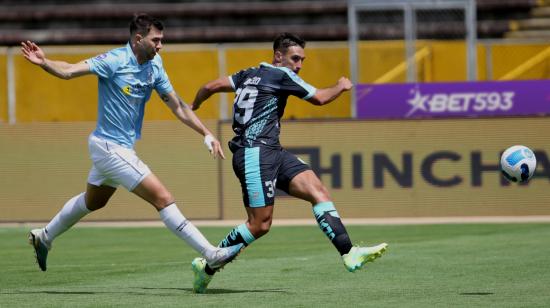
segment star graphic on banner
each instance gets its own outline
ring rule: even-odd
[[[414,93],[414,97],[411,99],[407,100],[407,103],[411,105],[412,109],[407,113],[405,117],[409,117],[410,116],[418,110],[421,110],[426,112],[428,111],[425,105],[429,98],[429,95],[425,95],[423,96],[418,89],[415,89],[411,91]]]

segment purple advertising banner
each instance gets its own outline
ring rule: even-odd
[[[356,90],[357,118],[367,119],[386,118],[402,118],[467,117],[506,116],[550,115],[550,80],[532,80],[530,81],[502,81],[480,82],[434,83],[388,84],[358,84]]]

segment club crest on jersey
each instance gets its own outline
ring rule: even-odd
[[[123,87],[122,88],[123,93],[129,96],[132,94],[131,85],[127,85]]]
[[[243,84],[246,85],[256,85],[260,83],[261,79],[261,78],[256,76],[252,78],[248,78]]]

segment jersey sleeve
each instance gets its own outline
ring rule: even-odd
[[[286,91],[290,95],[298,97],[302,99],[307,100],[313,96],[316,92],[316,88],[307,83],[303,80],[296,74],[288,69],[283,76],[281,84],[282,90]]]
[[[230,83],[234,90],[236,90],[242,83],[245,79],[248,74],[248,73],[251,68],[244,70],[242,70],[232,75],[228,76]]]
[[[110,52],[104,53],[92,58],[86,60],[90,67],[90,71],[100,77],[104,78],[108,78],[112,77],[115,73],[118,67],[120,62],[117,55],[111,51]]]
[[[162,62],[159,63],[161,64],[157,66],[156,72],[156,76],[154,86],[155,90],[160,94],[166,94],[171,92],[175,90],[174,89],[162,64]]]

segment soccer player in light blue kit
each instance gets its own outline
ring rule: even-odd
[[[53,240],[63,233],[89,213],[104,207],[119,184],[151,204],[157,209],[164,224],[174,233],[218,268],[231,261],[244,245],[240,244],[225,248],[218,248],[212,245],[208,241],[193,224],[184,217],[176,205],[172,195],[163,184],[139,158],[133,148],[136,141],[140,137],[145,105],[154,89],[179,120],[203,136],[205,144],[214,158],[225,158],[219,142],[203,124],[187,104],[182,101],[174,90],[163,67],[162,60],[158,53],[162,47],[163,23],[145,13],[134,16],[130,24],[130,40],[127,45],[75,64],[47,59],[44,52],[33,42],[22,42],[22,53],[27,60],[59,78],[69,79],[89,74],[97,74],[99,91],[98,104],[98,117],[96,129],[89,137],[89,153],[93,164],[89,173],[86,191],[70,199],[52,220],[44,228],[34,229],[29,233],[29,242],[34,248],[37,261],[41,270],[46,272],[46,262]]]

